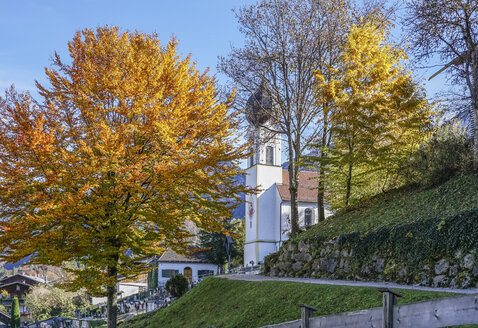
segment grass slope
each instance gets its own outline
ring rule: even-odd
[[[319,308],[315,315],[326,315],[376,307],[380,307],[382,302],[381,295],[375,288],[336,286],[274,281],[258,282],[235,281],[222,278],[209,277],[167,308],[136,317],[121,324],[119,328],[143,328],[206,327],[227,328],[231,327],[250,328],[299,319],[300,311],[296,304],[303,303]],[[456,294],[403,290],[399,290],[404,296],[399,299],[399,303],[408,303],[443,297],[457,296]]]
[[[368,231],[380,227],[420,220],[451,216],[459,212],[478,208],[478,174],[467,174],[456,177],[437,187],[426,190],[421,190],[405,187],[376,196],[345,211],[340,212],[324,221],[311,227],[305,232],[299,235],[298,239],[312,238],[319,235],[329,239],[345,233],[360,231]]]

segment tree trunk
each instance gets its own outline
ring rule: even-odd
[[[294,180],[293,175],[297,169],[291,169],[291,165],[289,163],[289,184],[290,182],[289,188],[291,199],[291,237],[295,237],[299,231],[299,227],[298,208],[297,189],[297,185],[295,181]]]
[[[473,109],[473,143],[474,141],[473,148],[473,164],[475,169],[478,169],[478,99],[474,100]],[[474,95],[476,99],[478,95]]]
[[[298,214],[297,185],[298,187],[297,180],[298,173],[297,171],[296,164],[294,161],[294,151],[293,144],[289,136],[289,164],[288,168],[289,176],[289,189],[291,200],[291,237],[295,237],[299,231]]]
[[[318,222],[321,222],[325,220],[324,196],[324,180],[323,182],[324,176],[324,171],[321,164],[321,166],[319,175],[318,188]]]
[[[107,287],[107,328],[117,328],[117,269],[116,265],[107,268],[109,278],[110,277],[113,278],[111,283]]]
[[[352,167],[353,167],[352,163],[349,163],[347,179],[346,184],[346,191],[345,206],[348,207],[349,205],[350,196],[351,192],[352,171]]]
[[[318,222],[324,221],[325,219],[324,195],[325,191],[325,172],[323,160],[324,159],[326,155],[325,155],[323,150],[321,150],[321,152],[320,156],[322,160],[321,162],[320,160],[319,178],[318,183],[318,192],[317,196],[318,204]],[[323,139],[323,144],[323,148],[325,144],[325,136]],[[325,128],[324,130],[324,135],[325,133]]]
[[[472,117],[473,121],[472,124],[473,146],[473,164],[475,169],[478,169],[478,51],[476,48],[472,53],[472,82],[473,84],[470,92],[472,99]]]

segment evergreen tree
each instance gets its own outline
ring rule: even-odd
[[[233,261],[236,263],[242,263],[243,259],[243,242],[241,242],[244,231],[242,221],[238,219],[236,220],[232,220],[226,223],[225,224],[226,231],[222,232],[216,232],[200,231],[199,235],[200,243],[200,247],[205,248],[204,253],[209,262],[216,264],[220,268],[228,261],[228,255],[226,249],[227,236],[229,235],[233,238],[234,242],[231,246],[230,253],[231,259],[240,257],[240,261]]]
[[[148,271],[147,284],[147,286],[148,290],[154,289],[152,287],[152,275],[153,271],[152,273],[153,270],[149,270],[151,271]]]
[[[157,262],[152,262],[149,266],[153,268],[149,271],[148,272],[148,278],[147,282],[148,286],[148,290],[153,290],[157,288],[158,288],[158,273]]]
[[[152,274],[153,279],[152,288],[154,289],[158,288],[158,266],[157,268],[158,263],[156,262],[154,262],[155,268],[153,270],[153,276]]]
[[[10,328],[19,328],[20,326],[20,313],[19,302],[18,297],[14,297],[11,308],[11,315]]]

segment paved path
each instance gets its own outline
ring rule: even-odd
[[[439,292],[445,292],[463,294],[478,294],[478,288],[468,289],[439,288],[427,287],[415,285],[403,285],[394,283],[384,282],[349,281],[343,280],[314,279],[312,278],[287,278],[273,277],[250,274],[232,274],[228,275],[219,275],[218,277],[234,280],[255,281],[282,281],[306,283],[326,285],[335,285],[348,286],[365,287],[390,288],[416,290]]]

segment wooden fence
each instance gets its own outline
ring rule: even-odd
[[[478,324],[478,294],[459,297],[443,298],[430,301],[408,304],[396,305],[396,297],[400,297],[401,295],[389,289],[379,289],[383,294],[383,306],[380,308],[376,308],[333,315],[317,317],[310,316],[316,309],[304,304],[297,305],[301,308],[301,319],[274,325],[269,325],[261,328],[335,328],[344,327],[365,328],[403,328],[407,327],[422,328],[434,328],[461,325]]]

